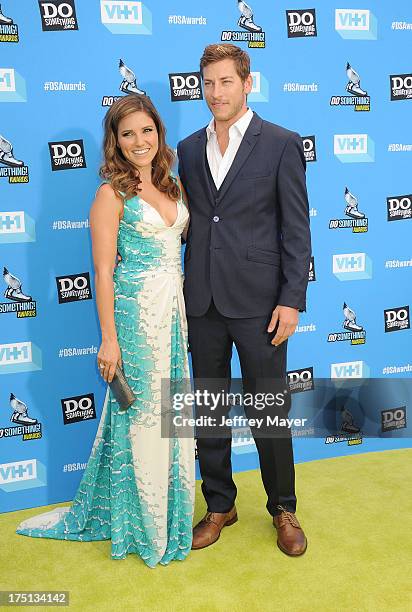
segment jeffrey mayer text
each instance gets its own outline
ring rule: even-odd
[[[260,429],[262,426],[271,427],[269,426],[284,427],[304,427],[309,419],[305,418],[281,418],[278,416],[272,416],[267,415],[263,418],[246,418],[240,415],[231,418],[222,416],[220,422],[217,418],[210,416],[200,416],[196,418],[185,417],[180,414],[173,416],[173,424],[177,427],[193,426],[210,427],[242,427],[247,426]]]

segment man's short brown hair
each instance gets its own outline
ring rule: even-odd
[[[203,71],[204,67],[212,63],[227,59],[231,59],[235,62],[236,71],[243,83],[250,73],[250,58],[248,53],[235,45],[227,43],[223,43],[219,44],[212,44],[207,46],[204,51],[200,61],[200,71],[203,78]]]

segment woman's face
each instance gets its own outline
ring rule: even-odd
[[[120,148],[125,158],[138,168],[142,168],[151,164],[158,150],[158,133],[153,119],[146,113],[142,111],[136,111],[121,119],[118,126],[117,141]]]

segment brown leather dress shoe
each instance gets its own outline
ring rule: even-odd
[[[233,508],[227,513],[207,512],[203,519],[194,527],[193,532],[192,549],[200,549],[208,546],[214,543],[219,539],[221,531],[225,526],[229,526],[237,522],[238,518],[236,508],[234,505]]]
[[[277,545],[284,553],[290,556],[300,556],[306,551],[307,545],[307,539],[294,513],[285,510],[282,506],[277,506],[282,512],[278,515],[273,517],[273,524],[277,531]]]

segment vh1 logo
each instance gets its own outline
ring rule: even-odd
[[[35,233],[35,221],[24,211],[6,211],[4,212],[0,212],[0,243],[34,242],[36,240]]]
[[[334,155],[343,163],[370,162],[374,162],[375,146],[373,141],[368,134],[336,134],[334,137]]]
[[[335,29],[340,36],[345,39],[353,39],[376,40],[377,36],[377,20],[370,10],[366,9],[335,9]]]
[[[144,4],[140,1],[116,0],[100,0],[101,22],[112,34],[129,34],[152,35],[152,14]]]
[[[364,361],[353,361],[353,362],[331,363],[331,379],[360,379],[369,377],[369,368]]]
[[[10,492],[25,489],[43,486],[47,485],[46,474],[46,468],[41,462],[36,459],[25,460],[0,464],[0,489],[6,492]]]
[[[368,279],[372,278],[372,262],[369,256],[365,253],[350,253],[346,254],[333,254],[333,273],[340,281],[355,280]]]
[[[14,68],[0,68],[0,102],[27,102],[26,84],[24,79]]]
[[[252,83],[252,90],[248,96],[248,100],[252,102],[269,102],[269,83],[266,77],[262,73],[254,70],[251,74],[253,80]]]
[[[42,354],[39,348],[33,343],[29,341],[21,342],[4,344],[0,344],[0,374],[4,374],[13,373],[33,371],[42,369]]]

